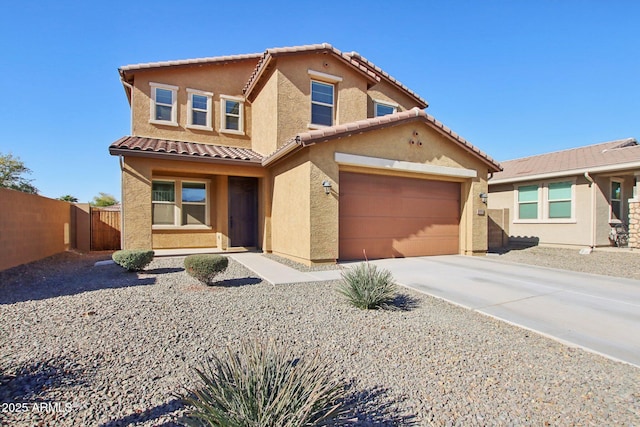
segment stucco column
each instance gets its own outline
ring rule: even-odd
[[[640,249],[640,198],[629,199],[629,247],[631,248]]]

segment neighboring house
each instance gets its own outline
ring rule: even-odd
[[[363,249],[369,258],[445,254],[485,254],[487,222],[480,194],[487,192],[487,175],[500,170],[499,164],[423,111],[426,101],[357,53],[344,53],[327,44],[315,45],[270,49],[261,54],[239,55],[123,66],[119,71],[132,112],[132,136],[126,136],[110,145],[110,154],[121,157],[124,248],[217,248],[221,250],[256,248],[309,264],[364,258]]]
[[[640,146],[635,139],[631,138],[502,162],[503,171],[495,174],[489,179],[489,209],[509,209],[510,220],[508,233],[513,240],[551,245],[570,245],[595,247],[612,245],[609,236],[612,224],[619,222],[629,225],[630,204],[638,197],[638,181],[640,174]]]

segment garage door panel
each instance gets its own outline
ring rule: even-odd
[[[433,181],[400,177],[341,172],[340,177],[339,225],[340,259],[362,259],[364,249],[369,259],[392,257],[454,254],[459,251],[460,183]]]
[[[344,197],[341,195],[340,203],[341,215],[344,217],[362,216],[364,211],[368,216],[387,217],[409,216],[414,217],[449,217],[458,215],[459,207],[459,200],[443,199],[409,198],[402,198],[390,196],[384,197],[385,196],[372,197],[369,195],[363,195]]]

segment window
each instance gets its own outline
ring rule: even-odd
[[[212,130],[211,119],[211,105],[212,93],[191,89],[187,89],[188,99],[188,122],[187,127],[206,130]]]
[[[153,181],[152,186],[152,225],[175,225],[175,183],[167,181]]]
[[[182,182],[182,225],[206,225],[206,187],[205,183],[191,182]]]
[[[159,226],[180,227],[185,226],[208,226],[208,217],[207,182],[201,181],[184,181],[177,179],[175,180],[153,180],[152,185],[152,226]]]
[[[151,91],[151,102],[150,121],[151,123],[175,126],[177,126],[177,92],[178,88],[175,86],[166,85],[155,83],[150,83]]]
[[[550,219],[555,218],[572,218],[572,182],[556,182],[548,184],[548,216]]]
[[[615,181],[611,180],[610,205],[610,220],[618,220],[622,221],[622,185],[620,181]]]
[[[227,96],[221,96],[220,100],[221,104],[221,132],[244,134],[244,124],[243,126],[244,118],[243,119],[244,112],[244,99],[242,98]]]
[[[311,125],[332,126],[333,124],[334,110],[334,87],[333,85],[311,80]]]
[[[518,219],[538,219],[538,185],[529,185],[518,187]]]
[[[375,117],[378,117],[390,114],[392,114],[396,113],[397,109],[398,106],[387,102],[378,101],[374,101],[374,109]]]

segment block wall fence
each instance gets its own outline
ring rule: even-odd
[[[0,188],[0,271],[23,264],[35,261],[74,248],[85,251],[90,251],[90,229],[88,225],[89,208],[88,204],[75,205],[70,203],[8,189]]]

